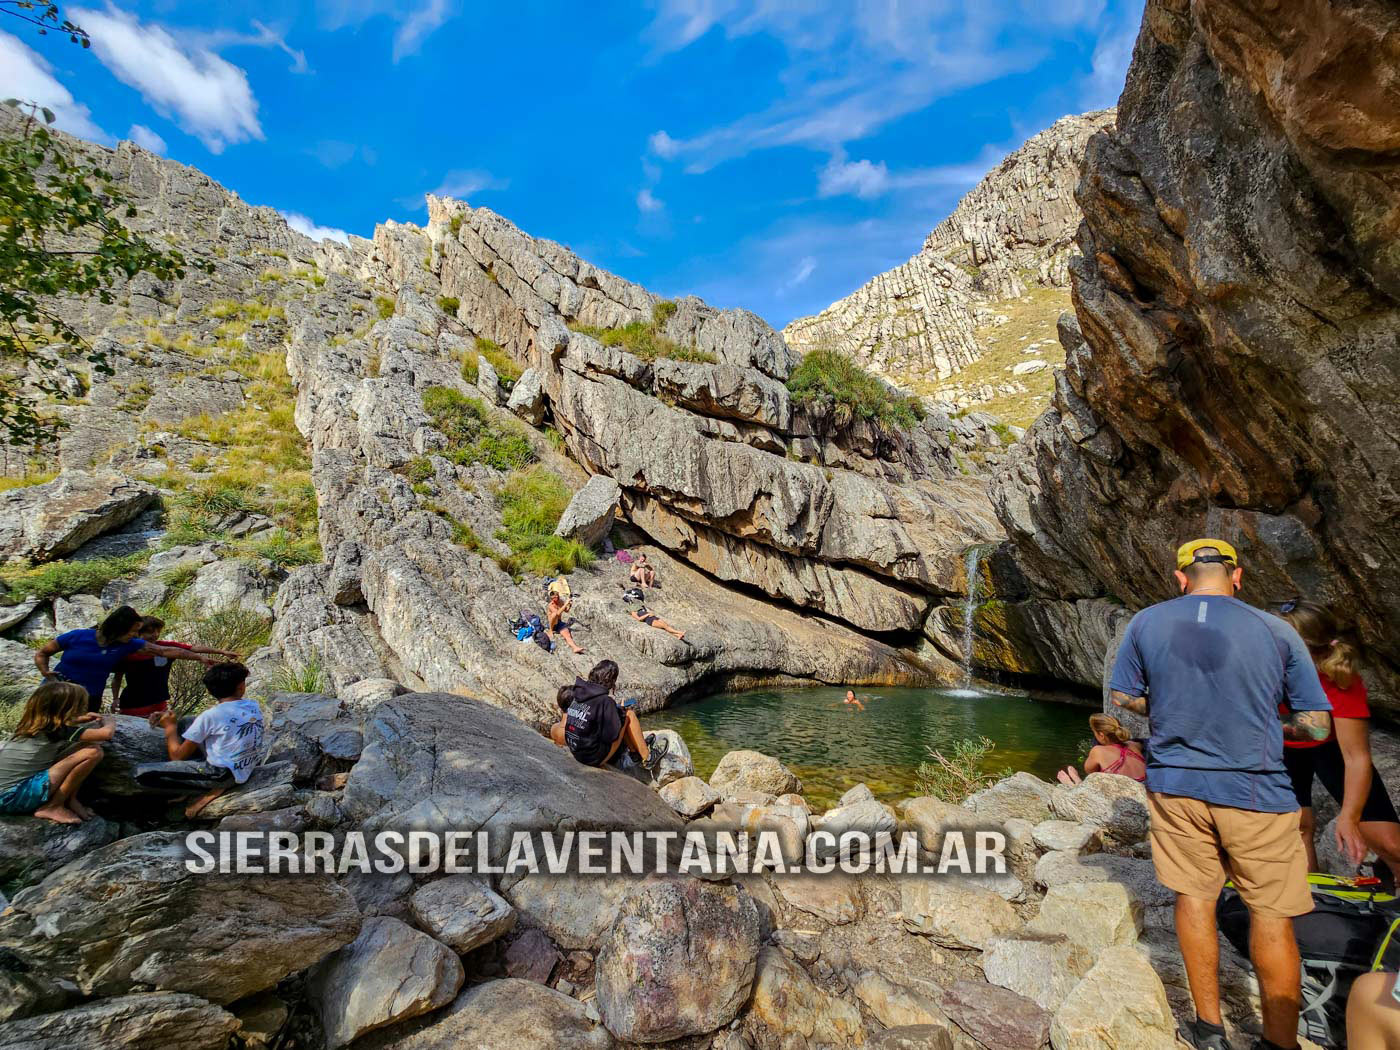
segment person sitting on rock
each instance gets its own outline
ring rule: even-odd
[[[1084,765],[1084,776],[1097,772],[1124,775],[1143,783],[1146,778],[1146,761],[1140,744],[1133,740],[1117,718],[1106,714],[1093,714],[1088,721],[1096,742],[1087,755]],[[1075,766],[1068,766],[1058,772],[1057,777],[1060,783],[1072,786],[1083,782]]]
[[[116,697],[115,708],[118,713],[144,718],[166,709],[170,698],[169,680],[172,664],[167,657],[155,654],[150,647],[172,648],[196,654],[222,657],[236,661],[241,657],[235,652],[168,640],[158,640],[165,623],[162,619],[149,615],[142,618],[137,637],[147,643],[147,647],[133,653],[116,666],[112,681],[112,693]]]
[[[121,662],[138,651],[145,651],[168,660],[187,659],[212,664],[213,659],[195,652],[153,644],[136,636],[143,618],[131,606],[118,606],[96,627],[71,630],[43,644],[34,654],[34,661],[45,680],[67,681],[81,686],[87,691],[89,710],[95,712],[101,709],[108,678]],[[50,671],[50,656],[62,652],[58,667]]]
[[[655,614],[644,605],[635,610],[628,610],[633,619],[652,627],[663,630],[681,640],[685,640],[685,633],[676,629],[665,620]]]
[[[578,625],[576,621],[564,621],[563,616],[572,608],[572,599],[565,600],[559,592],[555,591],[550,593],[546,611],[547,626],[551,637],[556,635],[563,638],[569,645],[575,654],[582,654],[586,651],[577,645],[572,635],[571,628]]]
[[[102,743],[111,740],[115,730],[115,717],[88,712],[89,698],[83,686],[50,680],[39,687],[28,699],[11,739],[0,744],[0,815],[28,815],[62,824],[76,824],[96,815],[75,797],[83,782],[103,758]]]
[[[578,761],[589,766],[600,767],[614,760],[624,744],[649,772],[655,773],[668,748],[666,739],[644,734],[634,710],[621,708],[611,694],[620,672],[616,661],[602,660],[591,670],[587,679],[576,679],[564,721],[564,744]]]
[[[650,588],[654,587],[656,576],[654,567],[649,564],[645,553],[638,552],[636,560],[629,574],[629,579],[642,586]]]
[[[151,725],[163,728],[169,761],[138,766],[135,779],[140,786],[186,794],[203,790],[207,792],[188,804],[185,815],[191,818],[233,785],[245,783],[262,758],[264,727],[263,713],[256,701],[245,697],[249,670],[240,663],[222,663],[207,670],[202,683],[217,703],[200,713],[181,734],[175,712],[168,710],[151,716]]]

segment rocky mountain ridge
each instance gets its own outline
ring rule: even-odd
[[[798,353],[826,344],[850,354],[875,373],[900,383],[924,382],[943,395],[953,388],[944,383],[973,365],[989,351],[990,330],[1007,323],[1031,288],[1062,289],[1068,285],[1067,265],[1080,215],[1072,198],[1086,142],[1096,132],[1113,124],[1113,109],[1064,118],[1028,140],[987,175],[929,235],[917,255],[814,316],[795,320],[783,328],[783,337]],[[967,404],[1002,393],[994,386],[1020,383],[1008,365],[1008,375],[989,380],[988,396],[975,396]],[[1059,299],[1051,304],[1027,304],[1020,312],[1058,313]]]

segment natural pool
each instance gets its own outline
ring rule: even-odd
[[[643,716],[644,727],[679,730],[691,750],[698,775],[708,778],[725,752],[743,747],[777,757],[802,778],[805,794],[814,807],[829,807],[849,788],[863,781],[882,800],[892,802],[917,794],[915,771],[928,757],[928,747],[946,750],[958,740],[986,736],[997,745],[988,758],[989,770],[1027,770],[1049,780],[1062,765],[1081,761],[1090,741],[1087,708],[992,692],[896,687],[855,690],[866,704],[864,712],[843,705],[845,688],[817,687],[720,694]]]

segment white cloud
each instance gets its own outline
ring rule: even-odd
[[[257,116],[258,105],[244,71],[204,46],[190,42],[183,43],[158,24],[141,22],[134,16],[109,6],[105,11],[72,9],[69,15],[91,33],[93,51],[118,79],[139,91],[149,104],[201,140],[212,153],[220,153],[227,145],[264,137]]]
[[[251,24],[255,32],[245,33],[232,30],[219,30],[203,33],[189,34],[189,38],[206,48],[214,51],[233,46],[245,46],[280,49],[291,59],[290,72],[297,74],[310,73],[304,51],[292,48],[286,41],[284,34],[254,19]]]
[[[1060,42],[1101,26],[1105,0],[1071,0],[1048,4],[1041,0],[986,0],[972,5],[960,0],[885,0],[852,6],[843,13],[834,12],[827,0],[659,0],[656,17],[644,33],[656,55],[682,49],[713,30],[734,38],[763,33],[775,40],[788,54],[777,69],[783,95],[762,108],[683,137],[659,130],[648,141],[651,153],[664,159],[682,158],[688,172],[697,173],[757,150],[794,146],[833,153],[959,90],[1035,67]],[[879,192],[878,164],[829,172],[836,186],[845,179],[868,194]]]
[[[153,153],[165,155],[167,151],[167,145],[164,139],[157,133],[144,125],[134,123],[128,131],[128,138],[137,145]]]
[[[863,199],[870,199],[883,195],[889,188],[890,179],[888,170],[884,162],[874,163],[868,160],[846,161],[834,155],[819,174],[819,196],[824,197],[851,194]]]
[[[639,209],[645,213],[653,213],[664,209],[664,202],[656,198],[650,188],[644,188],[637,194],[636,202]]]
[[[109,143],[112,137],[93,122],[88,107],[75,101],[70,91],[54,77],[52,67],[45,58],[8,33],[0,32],[0,97],[35,103],[49,108],[55,115],[55,126],[62,130],[86,139]]]
[[[348,245],[349,234],[343,229],[319,225],[303,214],[295,212],[285,211],[279,209],[279,213],[292,229],[316,240],[333,240]]]
[[[433,195],[450,197],[465,200],[474,194],[486,191],[505,189],[508,184],[505,180],[497,179],[488,172],[478,169],[461,169],[448,172],[438,187],[430,191]]]
[[[380,16],[389,17],[398,27],[393,37],[392,54],[394,62],[416,53],[427,38],[450,18],[456,15],[459,5],[455,0],[425,0],[418,6],[410,8],[405,4],[388,0],[322,0],[317,4],[321,25],[329,31],[358,25]]]
[[[1134,21],[1100,37],[1093,52],[1091,72],[1085,83],[1083,93],[1084,105],[1089,108],[1103,108],[1116,105],[1122,91],[1138,33],[1138,24]]]
[[[815,258],[810,255],[802,258],[792,277],[782,286],[784,291],[791,290],[806,282],[816,269],[817,265]]]

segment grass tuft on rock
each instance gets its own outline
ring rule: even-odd
[[[424,391],[423,405],[434,425],[447,439],[448,445],[442,452],[445,458],[459,465],[483,464],[497,470],[508,471],[521,469],[536,461],[537,455],[528,438],[524,426],[510,420],[494,419],[483,402],[447,387],[431,387]]]
[[[923,417],[923,410],[918,400],[891,389],[845,354],[831,348],[820,347],[806,353],[787,380],[788,390],[799,405],[832,411],[838,425],[845,426],[856,420],[876,422],[885,426],[905,430],[912,429]]]
[[[509,387],[523,375],[523,368],[501,345],[489,339],[478,337],[475,346],[478,354],[483,357],[492,365],[501,381]]]
[[[663,358],[691,363],[714,363],[718,360],[714,354],[691,347],[682,346],[659,332],[656,320],[651,322],[635,321],[619,327],[607,328],[578,324],[571,325],[571,330],[590,336],[607,346],[618,347],[648,362]],[[660,309],[668,304],[674,309],[675,303],[660,303],[656,309],[659,314],[664,312]]]
[[[0,579],[11,598],[17,601],[29,597],[49,599],[77,594],[97,594],[112,580],[134,576],[140,572],[149,558],[149,552],[138,552],[130,555],[90,559],[82,561],[57,561],[30,568],[7,569],[0,573]]]
[[[539,465],[512,475],[498,489],[496,497],[502,511],[502,526],[496,535],[512,552],[509,571],[536,576],[557,575],[590,565],[595,557],[592,551],[576,540],[565,540],[553,534],[573,495],[561,476]]]

